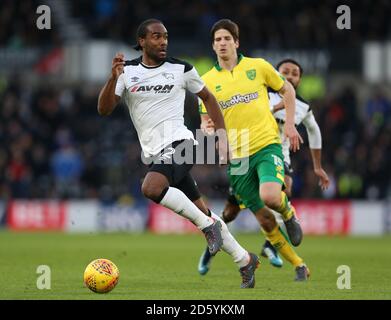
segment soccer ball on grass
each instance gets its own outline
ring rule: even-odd
[[[84,283],[88,288],[94,292],[99,293],[106,293],[111,291],[117,285],[119,277],[119,271],[116,265],[111,261],[107,259],[96,259],[89,264],[86,268],[84,274]]]

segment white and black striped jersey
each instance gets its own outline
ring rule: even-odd
[[[309,141],[309,145],[311,149],[321,149],[322,145],[322,141],[321,132],[319,127],[316,121],[312,111],[308,103],[300,97],[296,95],[295,122],[296,127],[302,123],[306,128],[307,133]],[[278,111],[273,114],[278,124],[280,137],[282,145],[282,149],[285,162],[290,165],[291,164],[290,155],[290,144],[289,140],[285,137],[284,132],[284,124],[286,117],[286,112],[285,108]],[[273,91],[269,91],[270,108],[272,112],[274,106],[278,104],[282,99],[282,98],[277,92]]]
[[[186,89],[193,93],[197,93],[201,91],[205,85],[193,66],[183,61],[173,58],[167,58],[160,65],[153,67],[147,66],[142,63],[142,57],[130,61],[126,61],[123,74],[119,77],[116,85],[115,94],[123,98],[128,108],[131,119],[136,129],[143,152],[146,157],[157,155],[160,151],[173,142],[184,139],[194,139],[192,132],[188,130],[184,123],[184,107],[185,93]]]

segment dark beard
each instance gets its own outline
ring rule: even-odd
[[[163,58],[159,57],[158,53],[156,54],[155,52],[148,50],[146,50],[146,52],[147,56],[157,64],[159,64],[163,62],[166,58]]]

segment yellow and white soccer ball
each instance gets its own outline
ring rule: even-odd
[[[111,261],[107,259],[96,259],[89,264],[86,268],[84,274],[84,283],[88,288],[94,292],[99,293],[106,293],[111,291],[117,285],[119,278],[119,271],[116,265]]]

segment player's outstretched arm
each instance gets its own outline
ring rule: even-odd
[[[307,132],[313,165],[315,175],[319,178],[319,184],[322,190],[328,189],[329,184],[329,177],[325,171],[322,167],[321,160],[321,156],[322,140],[321,131],[311,110],[304,119],[303,122]]]
[[[284,128],[284,132],[285,136],[289,139],[291,148],[294,152],[300,149],[300,143],[303,143],[303,141],[295,126],[295,91],[292,85],[287,81],[285,81],[283,86],[279,92],[282,96],[284,105],[286,110],[286,116]]]
[[[319,185],[323,191],[329,187],[329,178],[327,174],[323,168],[322,169],[321,160],[321,149],[310,149],[313,162],[314,170],[315,175],[319,178]]]
[[[115,91],[118,79],[123,72],[124,65],[125,63],[124,59],[124,55],[120,53],[117,53],[112,62],[112,68],[110,77],[102,89],[99,95],[98,102],[98,113],[101,115],[107,115],[111,114],[120,100],[120,97],[115,94]]]
[[[216,99],[212,93],[208,90],[206,86],[197,94],[201,99],[204,104],[207,111],[209,117],[212,122],[209,124],[213,124],[217,134],[219,138],[219,146],[220,164],[226,164],[230,157],[229,152],[227,135],[225,127],[224,119]]]

